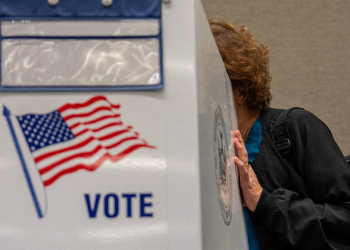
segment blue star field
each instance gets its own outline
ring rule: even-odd
[[[33,152],[41,148],[51,145],[70,140],[76,138],[64,120],[60,113],[59,114],[58,110],[43,115],[35,114],[28,114],[21,116],[17,116],[18,121],[21,127],[31,152]]]

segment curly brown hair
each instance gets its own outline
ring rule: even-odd
[[[271,98],[270,87],[271,78],[268,71],[269,53],[269,48],[263,45],[250,33],[246,27],[235,25],[215,19],[208,20],[220,53],[225,65],[233,90],[237,89],[243,92],[247,97],[246,102],[250,111],[255,111],[267,109],[270,105]]]

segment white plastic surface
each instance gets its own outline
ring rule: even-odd
[[[237,129],[236,113],[234,108],[231,84],[227,74],[210,29],[202,6],[200,1],[195,0],[195,7],[196,33],[197,76],[198,99],[198,118],[200,161],[201,191],[202,231],[202,235],[203,249],[208,250],[216,249],[235,250],[244,250],[248,249],[247,238],[243,210],[238,183],[238,177],[236,174],[236,168],[232,159],[235,154],[234,145],[232,144],[230,132]]]
[[[167,4],[163,4],[162,15],[164,51],[165,88],[167,131],[168,194],[169,218],[169,250],[197,250],[202,249],[201,216],[200,191],[199,160],[198,137],[197,94],[197,86],[195,46],[194,0],[177,0]]]
[[[229,226],[226,225],[221,212],[216,178],[215,173],[214,118],[217,105],[222,108],[226,124],[227,135],[237,127],[230,84],[223,64],[211,33],[200,1],[177,0],[163,6],[163,24],[169,29],[164,29],[164,36],[165,71],[168,128],[167,137],[167,147],[169,206],[169,249],[173,250],[184,249],[224,249],[230,250],[234,249],[243,250],[248,249],[247,239],[242,208],[235,167],[230,164],[232,179],[232,218]],[[229,151],[231,157],[233,152]]]

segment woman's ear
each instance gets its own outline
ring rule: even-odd
[[[237,89],[233,91],[234,95],[234,97],[237,103],[239,104],[243,104],[247,99],[247,95],[245,91],[239,90],[238,91]]]

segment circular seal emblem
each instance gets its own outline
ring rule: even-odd
[[[232,188],[231,169],[228,163],[228,150],[229,144],[226,129],[225,123],[222,112],[220,107],[218,106],[215,112],[214,137],[214,148],[215,166],[215,170],[216,180],[218,192],[219,202],[222,216],[226,225],[230,225],[232,217]]]

